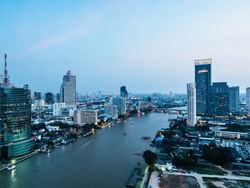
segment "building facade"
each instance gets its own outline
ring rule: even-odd
[[[127,86],[121,86],[120,91],[120,96],[123,97],[128,98],[128,93],[126,87]]]
[[[195,126],[196,122],[196,89],[194,84],[190,83],[188,84],[187,85],[187,111],[188,115],[187,120],[187,125],[191,126]]]
[[[196,96],[196,106],[197,114],[200,115],[204,115],[208,114],[209,102],[209,94],[211,83],[211,67],[212,59],[199,59],[195,60],[195,76]]]
[[[30,90],[23,88],[2,87],[0,90],[0,119],[1,117],[0,126],[0,138],[1,158],[6,159],[14,158],[15,157],[30,153],[33,149],[34,144],[32,140],[31,129],[31,97]]]
[[[76,110],[74,113],[74,123],[79,124],[77,125],[93,124],[97,124],[97,111],[95,110]]]
[[[250,112],[250,87],[246,88],[246,107],[249,114]]]
[[[45,103],[48,104],[53,104],[55,102],[54,98],[54,94],[50,92],[46,92],[48,93],[45,93]]]
[[[209,113],[210,115],[223,116],[227,116],[229,112],[229,88],[226,82],[215,82],[211,87],[209,104]]]
[[[64,74],[63,81],[63,82],[61,86],[60,92],[60,96],[61,102],[65,103],[67,105],[75,105],[76,103],[76,76],[72,75],[71,71],[69,70],[65,76]]]
[[[126,115],[126,109],[127,111],[126,102],[126,98],[124,97],[117,96],[112,98],[111,99],[111,104],[117,106],[118,115]]]
[[[118,113],[117,106],[115,105],[109,104],[108,103],[105,107],[104,113],[109,117],[113,119],[117,119],[118,117]]]
[[[63,110],[66,106],[66,104],[64,103],[54,103],[52,106],[53,116],[62,116],[62,112]]]
[[[41,100],[41,95],[42,97],[41,92],[39,92],[35,91],[34,94],[34,100]]]
[[[230,87],[229,90],[229,110],[231,113],[240,112],[240,90],[239,86],[233,86],[235,87]]]

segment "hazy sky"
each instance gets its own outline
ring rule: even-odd
[[[214,0],[194,1],[174,0],[170,1],[164,0],[116,0],[112,1],[78,0],[71,1],[55,0],[29,0],[0,0],[0,71],[3,72],[4,53],[8,52],[10,80],[17,86],[22,86],[27,82],[33,90],[58,92],[64,75],[69,68],[77,77],[77,91],[82,94],[100,91],[104,93],[117,93],[120,86],[125,84],[129,92],[141,93],[146,92],[186,92],[186,83],[194,81],[194,58],[213,58],[212,75],[213,81],[226,81],[231,85],[240,85],[243,92],[246,86],[250,86],[250,1],[246,0]]]

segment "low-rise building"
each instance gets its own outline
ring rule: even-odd
[[[215,131],[215,137],[229,138],[232,139],[245,139],[243,138],[247,139],[250,138],[250,137],[249,133],[245,132],[240,132],[224,131]]]

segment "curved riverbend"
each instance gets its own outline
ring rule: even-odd
[[[136,155],[138,153],[142,153],[145,149],[150,148],[148,139],[147,141],[140,139],[144,136],[154,136],[157,130],[168,127],[168,120],[169,114],[157,113],[151,113],[141,117],[136,117],[128,118],[127,122],[118,124],[111,127],[100,130],[95,134],[86,138],[77,139],[77,142],[57,148],[49,154],[39,154],[17,165],[16,171],[4,171],[0,172],[0,188],[25,188],[29,187],[42,188],[57,188],[55,187],[66,188],[70,187],[79,188],[98,188],[102,187],[107,188],[123,188],[132,170],[138,162],[143,163],[142,156]]]

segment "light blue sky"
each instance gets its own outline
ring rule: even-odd
[[[0,71],[3,72],[3,54],[7,51],[9,59],[9,70],[11,81],[18,86],[28,83],[33,90],[58,92],[64,74],[69,68],[77,77],[77,91],[82,94],[100,91],[104,93],[117,93],[120,86],[125,84],[130,92],[142,93],[147,92],[182,92],[186,92],[186,83],[194,81],[194,58],[213,58],[212,73],[213,81],[227,81],[231,85],[240,85],[243,92],[246,86],[250,86],[250,1],[222,0],[187,1],[181,0],[177,1],[155,0],[132,0],[96,1],[92,0],[84,1],[43,0],[39,1],[15,0],[1,0],[0,5]]]

